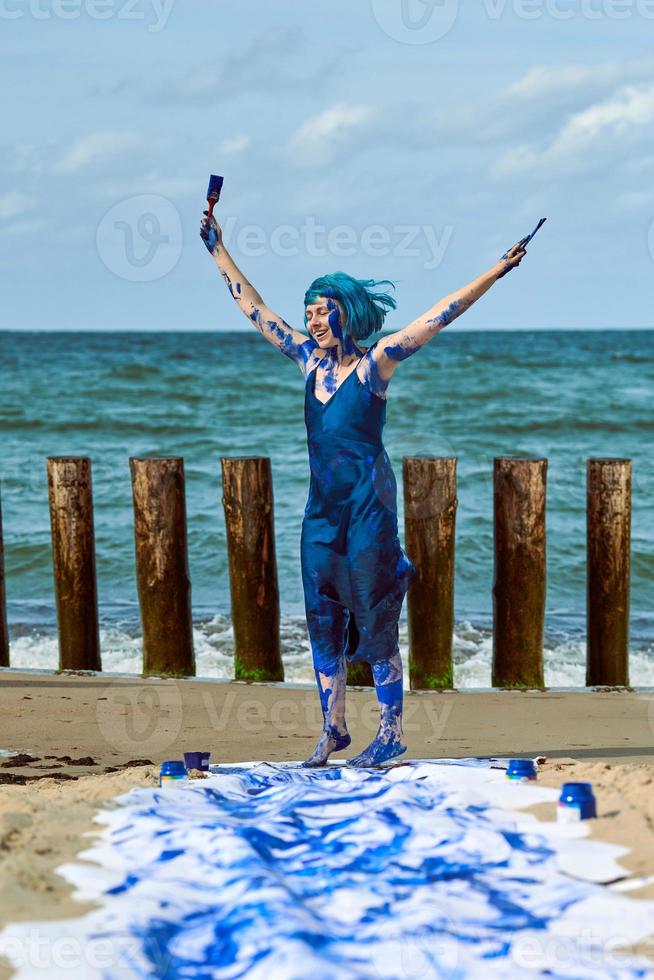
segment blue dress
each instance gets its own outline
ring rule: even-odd
[[[301,536],[301,564],[307,621],[315,668],[332,675],[343,652],[349,662],[365,661],[371,663],[385,660],[399,651],[398,621],[404,596],[417,569],[402,549],[398,536],[396,479],[381,438],[386,416],[386,400],[372,391],[360,376],[367,377],[365,360],[373,355],[373,344],[324,405],[314,394],[316,368],[307,375],[305,391],[305,416],[311,477]]]

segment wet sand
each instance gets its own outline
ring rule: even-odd
[[[308,685],[260,684],[188,679],[181,680],[0,670],[0,748],[40,756],[92,757],[98,764],[94,771],[144,757],[158,763],[192,749],[212,750],[212,761],[243,761],[264,758],[280,761],[307,757],[320,731],[321,719],[316,689]],[[409,756],[417,758],[479,756],[571,756],[580,761],[654,762],[654,691],[631,692],[622,690],[435,692],[412,692],[405,695],[404,725]],[[367,689],[349,689],[347,697],[347,719],[353,739],[352,750],[359,751],[374,736],[379,718],[374,692]]]

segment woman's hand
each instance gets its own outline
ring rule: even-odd
[[[519,265],[520,262],[527,252],[524,243],[524,238],[501,256],[496,266],[497,272],[497,280],[503,276],[513,268]]]
[[[222,245],[222,230],[212,215],[210,222],[208,219],[208,211],[203,211],[204,216],[201,222],[200,231],[200,235],[204,242],[209,252],[213,255]]]

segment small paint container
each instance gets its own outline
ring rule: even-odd
[[[197,770],[203,772],[209,772],[209,762],[211,754],[210,752],[189,752],[184,754],[184,762],[186,770]]]
[[[566,824],[596,817],[596,800],[592,790],[592,784],[588,782],[572,782],[563,784],[557,808],[557,820]]]
[[[527,781],[532,781],[537,779],[537,773],[535,763],[530,759],[510,759],[508,763],[506,774],[507,778],[514,780]]]
[[[180,760],[164,761],[160,768],[159,786],[162,788],[181,788],[187,785],[188,781],[185,764]]]

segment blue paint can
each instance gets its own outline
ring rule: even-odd
[[[163,762],[160,769],[159,786],[162,788],[180,788],[186,785],[188,781],[185,765],[183,761],[179,760]]]
[[[557,819],[561,822],[569,823],[596,817],[596,800],[592,790],[592,784],[588,782],[572,782],[563,784],[557,808]]]
[[[184,753],[184,763],[187,770],[198,770],[202,772],[209,772],[210,752],[205,751],[203,752],[192,752]]]
[[[532,781],[537,779],[537,773],[535,763],[530,759],[510,759],[508,763],[506,774],[508,779],[519,780],[527,780]]]

